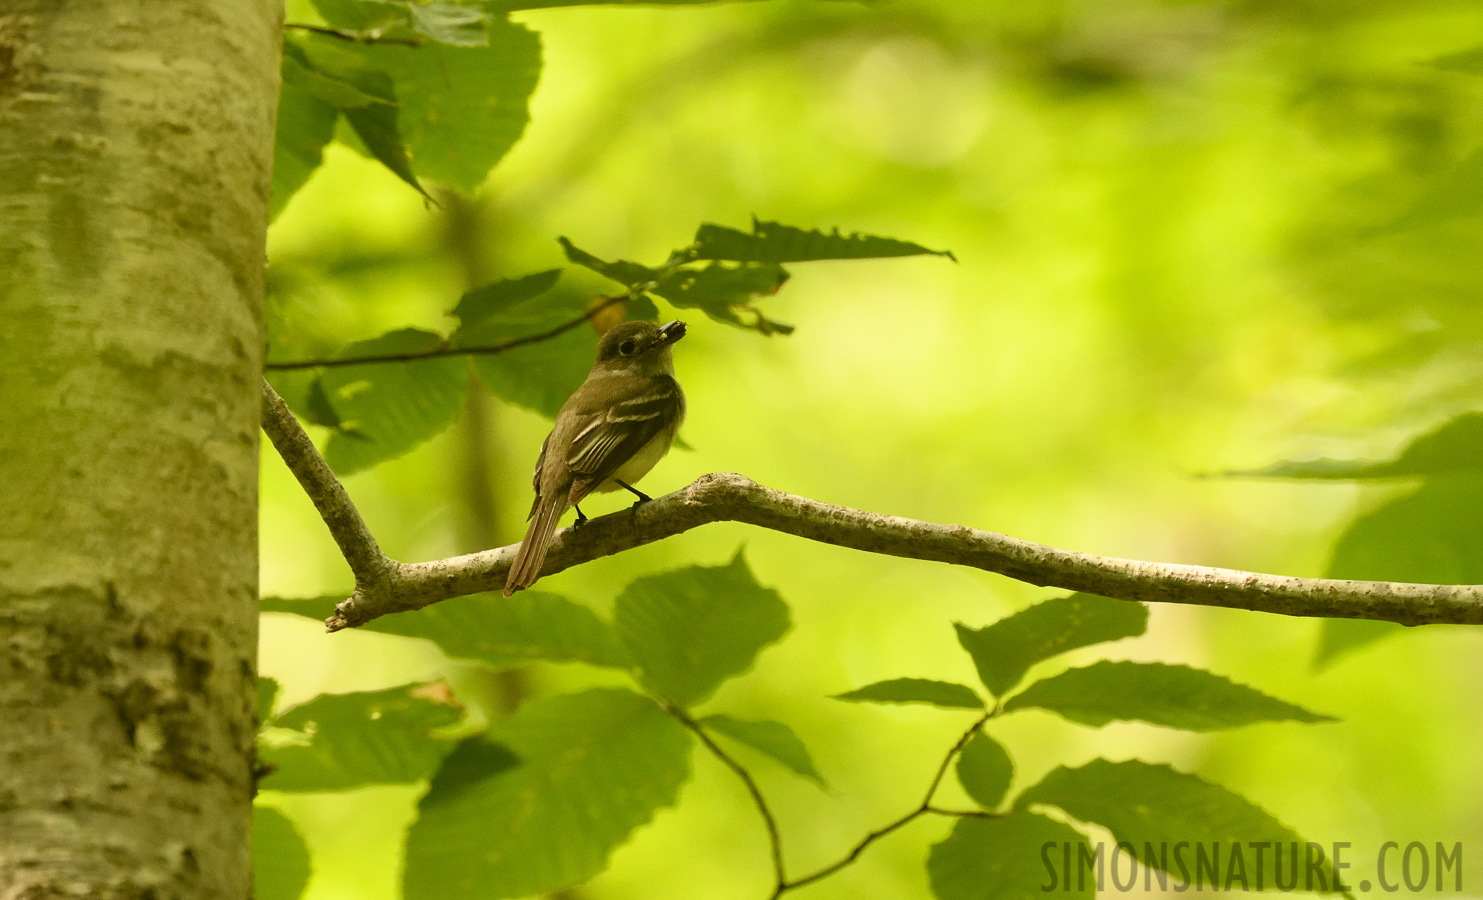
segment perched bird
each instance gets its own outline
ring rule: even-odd
[[[563,405],[537,459],[533,481],[535,496],[528,529],[508,574],[503,596],[508,597],[536,582],[558,521],[569,507],[577,507],[577,525],[587,520],[577,505],[590,493],[625,489],[636,495],[639,503],[652,499],[633,487],[668,451],[685,415],[685,400],[673,370],[672,345],[686,334],[686,324],[676,320],[659,327],[641,320],[614,325],[599,341],[596,360],[585,381]]]

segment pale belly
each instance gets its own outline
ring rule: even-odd
[[[677,427],[659,433],[614,472],[613,476],[595,489],[595,492],[609,492],[622,489],[616,482],[621,481],[629,485],[634,485],[650,471],[670,450]]]

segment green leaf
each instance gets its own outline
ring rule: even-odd
[[[331,27],[358,33],[382,32],[394,26],[406,24],[409,20],[407,5],[391,0],[313,0],[314,7]]]
[[[309,179],[312,174],[322,163],[324,147],[332,140],[338,114],[335,108],[290,83],[285,79],[282,83],[276,123],[270,202],[270,218],[276,219],[292,197]]]
[[[581,385],[593,363],[597,335],[591,327],[581,324],[553,337],[545,338],[493,354],[481,354],[473,357],[475,371],[491,390],[503,400],[553,418],[567,398]],[[460,328],[450,340],[457,346],[472,347],[498,346],[515,340],[539,336],[586,316],[588,299],[572,291],[557,291],[535,295],[524,301],[513,301],[474,324]],[[476,299],[467,309],[472,316],[488,304]]]
[[[427,697],[435,692],[427,686],[413,685],[378,691],[323,695],[279,715],[273,725],[302,732],[307,743],[263,748],[263,757],[275,769],[261,781],[264,789],[314,792],[347,790],[373,784],[408,783],[429,777],[452,748],[451,742],[432,736],[432,731],[455,723],[462,713],[457,706]]]
[[[275,702],[280,690],[279,684],[273,679],[259,676],[257,680],[257,690],[256,719],[259,726],[263,725],[271,720]]]
[[[960,643],[973,659],[982,682],[995,696],[1001,696],[1017,684],[1032,665],[1073,649],[1142,634],[1147,623],[1147,609],[1141,604],[1079,593],[1041,602],[981,629],[972,629],[960,624],[955,625]]]
[[[252,850],[253,900],[296,900],[302,895],[312,873],[308,848],[291,821],[282,813],[274,809],[254,805],[253,810],[251,840]]]
[[[338,110],[358,109],[375,105],[395,106],[397,101],[392,82],[385,74],[365,67],[357,56],[328,43],[299,43],[289,38],[283,43],[282,76],[284,84],[293,86]]]
[[[1102,661],[1086,667],[1072,669],[1035,683],[1008,700],[1004,707],[1006,712],[1024,708],[1044,708],[1074,722],[1099,727],[1116,720],[1136,720],[1162,726],[1197,731],[1208,731],[1270,721],[1294,721],[1308,723],[1336,721],[1330,717],[1316,714],[1210,672],[1181,665],[1119,661]]]
[[[756,328],[764,332],[792,333],[793,326],[768,320],[750,306],[758,297],[776,293],[791,276],[779,265],[770,263],[731,265],[713,263],[699,270],[681,269],[669,271],[652,291],[678,308],[697,308],[719,322]],[[748,322],[739,315],[738,307],[748,309],[753,321]]]
[[[739,720],[723,714],[715,714],[700,719],[699,724],[744,744],[776,760],[795,773],[808,778],[822,786],[824,781],[816,768],[804,744],[787,725],[774,721],[749,721]]]
[[[442,43],[411,47],[383,43],[355,46],[367,63],[391,76],[400,105],[397,123],[418,175],[465,193],[472,192],[518,140],[529,121],[528,100],[535,87],[541,67],[541,50],[538,35],[522,26],[501,20],[487,23],[487,46],[452,46]]]
[[[1340,480],[1359,480],[1448,475],[1483,472],[1483,413],[1466,413],[1417,438],[1396,458],[1388,461],[1327,459],[1281,462],[1264,468],[1226,473],[1231,476],[1245,476]]]
[[[777,592],[758,584],[740,551],[729,565],[713,567],[691,566],[635,580],[617,598],[614,615],[615,628],[637,665],[641,682],[674,704],[687,708],[708,698],[722,682],[747,670],[763,647],[781,638],[790,627],[789,610]]]
[[[337,474],[351,474],[407,452],[451,425],[462,407],[468,388],[468,368],[464,359],[455,356],[405,361],[386,361],[325,369],[320,379],[326,396],[342,427],[331,435],[324,455]],[[438,334],[406,328],[347,346],[338,358],[351,359],[424,353],[442,347],[443,341]]]
[[[984,731],[978,730],[960,752],[957,760],[956,771],[960,782],[964,789],[973,800],[988,809],[996,809],[1007,792],[1013,776],[1014,768],[1012,760],[1005,749]]]
[[[1064,845],[1080,845],[1085,842],[1081,835],[1066,825],[1036,814],[1018,810],[1002,818],[964,817],[959,819],[948,838],[932,847],[927,866],[933,892],[939,900],[1044,900],[1048,890],[1055,890],[1054,896],[1090,900],[1095,896],[1095,884],[1074,889],[1068,884],[1047,888],[1054,870],[1045,854]]]
[[[946,708],[983,709],[986,704],[972,689],[960,684],[917,678],[897,678],[880,681],[846,693],[834,695],[834,699],[861,702],[908,703],[926,703]]]
[[[566,237],[557,237],[568,260],[633,289],[651,283],[656,283],[666,274],[665,270],[651,268],[626,260],[620,260],[609,262],[575,246]]]
[[[484,47],[489,45],[489,36],[486,27],[487,17],[481,10],[445,0],[429,0],[429,2],[412,2],[408,4],[412,25],[416,31],[436,41],[454,46],[471,47]]]
[[[528,302],[553,288],[562,274],[562,270],[554,269],[512,279],[502,279],[472,290],[463,295],[451,313],[460,320],[460,330],[473,328],[508,311],[514,311],[525,325],[536,307],[528,306]],[[542,321],[549,321],[545,316]]]
[[[1019,797],[1016,805],[1022,809],[1037,803],[1058,807],[1074,818],[1108,828],[1116,840],[1128,842],[1142,864],[1169,872],[1167,861],[1155,857],[1159,847],[1172,848],[1179,842],[1209,847],[1267,841],[1281,847],[1304,843],[1302,838],[1259,807],[1227,789],[1163,765],[1152,765],[1138,761],[1114,762],[1098,759],[1076,769],[1059,767]],[[1213,881],[1196,866],[1188,875],[1192,884],[1226,884],[1224,867]],[[1332,885],[1332,869],[1325,861],[1322,879],[1299,889],[1329,892]]]
[[[626,690],[599,689],[526,703],[512,718],[491,729],[491,736],[508,746],[521,761],[520,766],[491,778],[470,779],[454,768],[435,776],[407,839],[404,893],[407,900],[489,900],[540,894],[585,880],[604,869],[609,854],[660,808],[673,804],[689,774],[690,736],[686,729],[646,698]]]
[[[610,626],[590,610],[557,595],[535,591],[524,591],[510,598],[481,594],[452,598],[418,610],[380,617],[363,626],[367,630],[434,641],[451,657],[481,660],[500,667],[531,660],[582,662],[605,667],[626,668],[632,663]]]
[[[1483,475],[1457,475],[1431,478],[1414,491],[1401,496],[1356,519],[1338,540],[1327,575],[1332,578],[1440,584],[1483,584]],[[1400,625],[1342,620],[1325,620],[1317,662],[1323,666],[1343,654],[1402,630]]]
[[[429,200],[431,196],[421,184],[413,168],[398,125],[398,115],[395,107],[373,106],[357,109],[347,109],[342,111],[346,120],[370,154],[406,183]]]
[[[681,252],[684,258],[744,262],[772,263],[933,255],[954,259],[952,252],[933,250],[914,243],[859,233],[841,234],[837,228],[828,233],[816,229],[808,230],[754,219],[752,234],[710,223],[703,224],[697,231],[692,246]]]
[[[1431,65],[1442,70],[1462,72],[1473,74],[1483,74],[1483,47],[1476,47],[1468,50],[1446,55],[1431,61]]]

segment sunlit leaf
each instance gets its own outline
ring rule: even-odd
[[[429,439],[453,423],[463,405],[468,387],[468,367],[464,359],[456,356],[393,362],[385,358],[425,353],[441,346],[444,340],[437,334],[406,328],[348,346],[338,356],[343,359],[382,358],[381,362],[327,368],[321,377],[324,392],[342,427],[331,435],[324,456],[338,474],[350,474],[403,454]]]
[[[1071,721],[1096,727],[1118,720],[1135,720],[1163,726],[1196,731],[1208,731],[1270,721],[1323,722],[1335,720],[1280,700],[1210,672],[1181,665],[1119,661],[1102,661],[1036,682],[1005,702],[1005,711],[1037,707],[1051,711]]]
[[[302,894],[312,873],[308,848],[292,822],[278,810],[255,805],[252,812],[251,841],[252,850],[253,900],[297,900]]]
[[[932,250],[912,242],[858,233],[843,234],[837,229],[827,233],[816,229],[810,230],[754,219],[752,233],[710,223],[703,224],[697,231],[692,246],[683,252],[686,258],[743,262],[778,263],[841,259],[856,259],[926,255],[953,257],[949,251]]]
[[[413,47],[384,43],[355,46],[366,62],[391,76],[400,102],[397,124],[417,175],[443,184],[464,193],[472,192],[521,136],[529,120],[527,102],[536,85],[542,63],[538,35],[524,27],[501,19],[487,23],[487,46],[456,46],[434,43]]]
[[[480,660],[500,667],[533,660],[563,662],[572,661],[625,669],[631,662],[610,626],[590,610],[557,595],[535,591],[524,591],[510,598],[481,594],[452,598],[415,611],[379,617],[363,626],[367,630],[435,641],[448,656]]]
[[[895,703],[925,703],[947,708],[984,709],[984,702],[972,689],[960,684],[920,678],[898,678],[877,682],[849,692],[834,695],[834,700]]]
[[[744,744],[776,760],[794,772],[823,785],[823,780],[803,743],[787,725],[774,721],[745,721],[721,714],[715,714],[700,719],[699,724]]]
[[[638,666],[642,683],[676,705],[689,706],[706,699],[724,681],[747,670],[763,647],[781,638],[790,627],[789,610],[777,591],[758,585],[741,552],[728,565],[713,567],[691,566],[634,580],[616,599],[613,625]]]
[[[1058,807],[1078,820],[1106,827],[1116,840],[1129,843],[1141,864],[1171,872],[1169,858],[1158,856],[1178,844],[1209,847],[1266,842],[1280,848],[1305,844],[1302,838],[1255,804],[1227,789],[1163,765],[1152,765],[1137,761],[1115,762],[1098,759],[1078,768],[1058,767],[1020,796],[1016,805],[1022,809],[1037,803]],[[1217,884],[1228,890],[1226,867],[1221,867],[1213,880],[1190,861],[1190,871],[1177,873],[1194,884]],[[1300,889],[1328,893],[1333,887],[1331,866],[1324,861],[1313,883],[1301,885]],[[1257,888],[1254,865],[1248,884]],[[1270,866],[1263,872],[1266,879],[1275,876]],[[1297,875],[1289,869],[1287,879]]]
[[[626,690],[602,689],[530,702],[491,731],[489,736],[509,747],[521,764],[494,777],[472,778],[453,767],[434,778],[407,839],[404,891],[407,900],[488,900],[535,895],[583,881],[604,869],[609,854],[660,808],[673,804],[689,773],[691,738],[685,728],[647,699]]]
[[[263,760],[274,769],[260,783],[264,789],[313,792],[346,790],[373,784],[408,783],[428,778],[454,745],[431,734],[459,720],[462,711],[425,686],[404,686],[385,690],[342,694],[326,694],[278,715],[273,726],[302,732],[304,742],[262,747]]]
[[[960,643],[973,659],[982,682],[995,695],[1001,696],[1017,684],[1031,665],[1073,649],[1142,634],[1147,622],[1147,608],[1140,604],[1079,593],[1041,602],[981,629],[973,629],[959,624],[955,625]]]
[[[939,900],[1042,900],[1046,897],[1052,871],[1043,859],[1047,847],[1057,849],[1070,844],[1074,848],[1084,843],[1084,838],[1070,827],[1037,814],[1017,810],[1003,818],[964,817],[959,819],[948,838],[932,847],[927,865],[932,891]],[[1074,889],[1068,884],[1053,887],[1056,897],[1090,900],[1095,894],[1095,885],[1083,882],[1082,887]]]
[[[956,764],[956,771],[960,784],[973,800],[987,809],[996,809],[1007,792],[1013,776],[1014,768],[1012,760],[1006,750],[984,731],[980,730],[975,732],[960,752]]]

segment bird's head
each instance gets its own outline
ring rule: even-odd
[[[672,366],[670,347],[686,334],[686,324],[676,319],[660,327],[646,321],[630,321],[621,323],[608,330],[598,344],[597,363],[634,370],[647,374],[655,374],[669,371]]]

